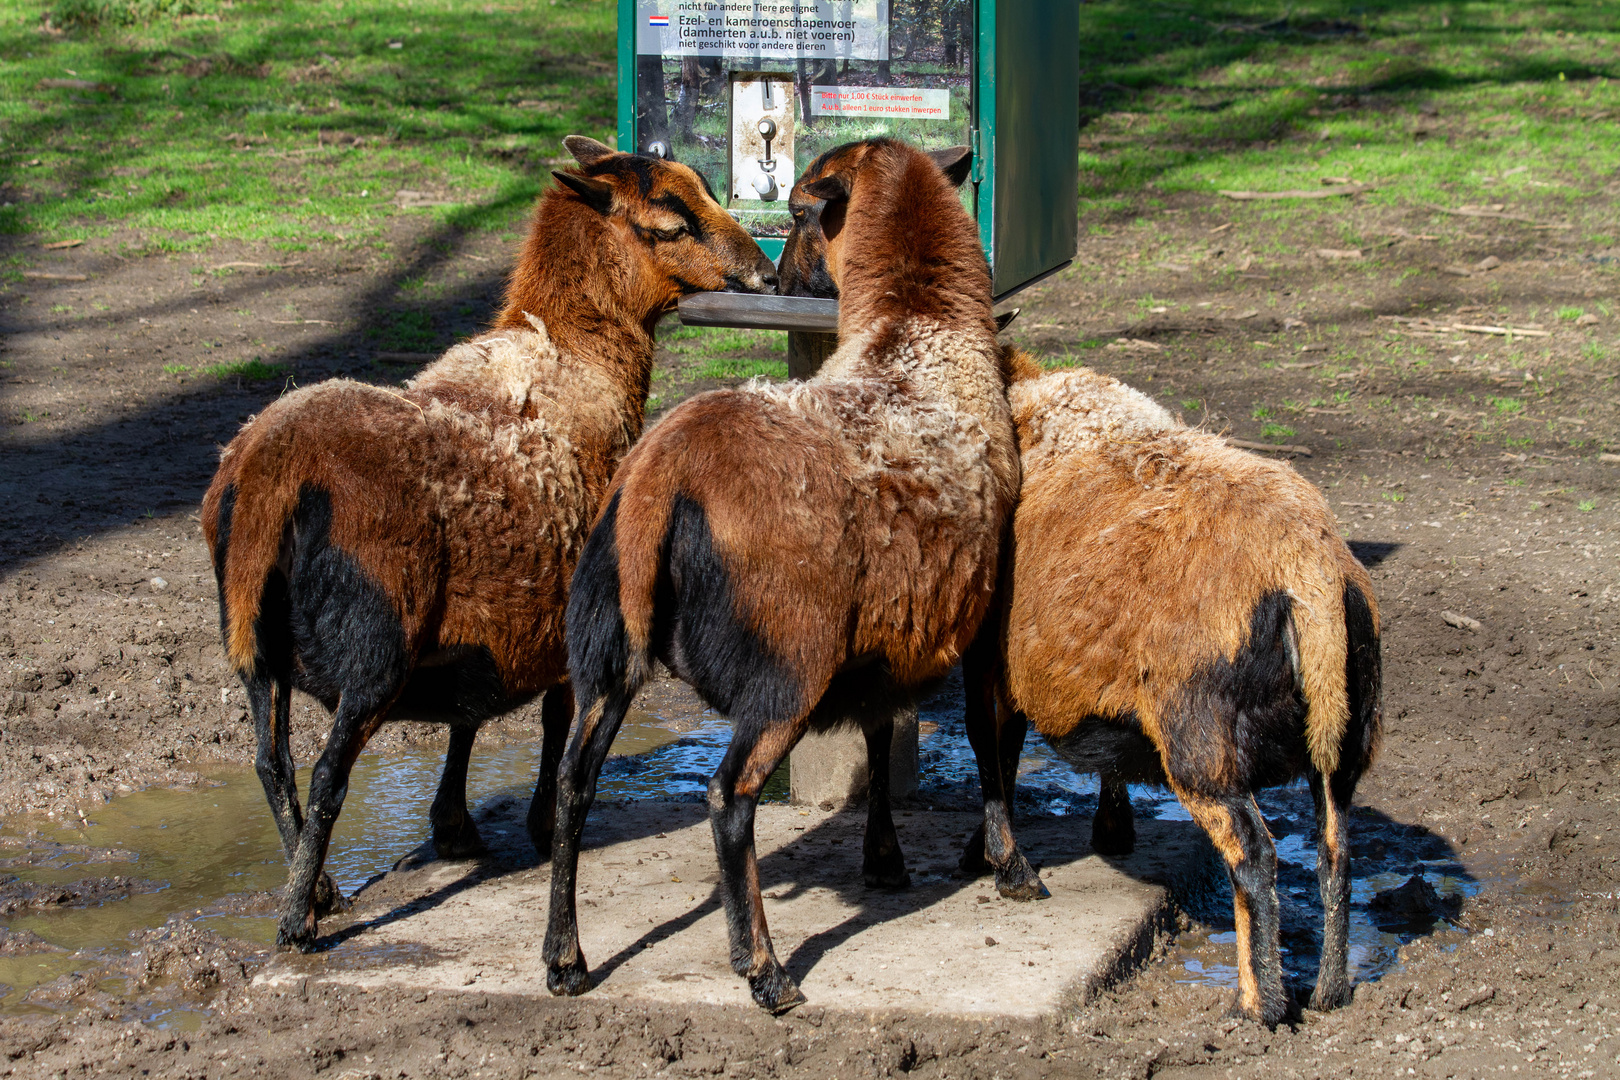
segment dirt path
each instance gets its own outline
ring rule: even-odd
[[[1481,887],[1451,930],[1414,940],[1397,970],[1359,987],[1350,1008],[1271,1033],[1223,1018],[1228,994],[1186,970],[1231,960],[1219,926],[1190,925],[1144,973],[1072,1015],[1035,1025],[833,1016],[809,1007],[786,1018],[461,994],[361,994],[327,987],[280,993],[247,989],[251,952],[176,923],[139,973],[86,1012],[0,1019],[0,1076],[75,1075],[90,1068],[169,1075],[546,1075],[568,1068],[608,1074],[1015,1076],[1613,1075],[1620,1065],[1612,1018],[1620,982],[1620,909],[1615,902],[1620,663],[1616,602],[1620,597],[1620,272],[1579,249],[1549,253],[1532,231],[1495,234],[1470,221],[1434,241],[1399,240],[1367,261],[1259,256],[1288,226],[1245,238],[1224,230],[1220,206],[1170,204],[1152,223],[1198,256],[1182,266],[1143,266],[1127,224],[1087,239],[1077,268],[1022,297],[1017,336],[1033,348],[1120,375],[1185,415],[1249,441],[1309,446],[1295,464],[1324,490],[1375,577],[1384,618],[1387,737],[1383,755],[1358,794],[1357,858],[1380,858],[1394,828],[1435,835]],[[411,369],[375,360],[413,306],[432,312],[430,351],[488,311],[507,252],[494,236],[400,232],[387,251],[308,252],[298,268],[194,275],[192,265],[271,261],[269,253],[220,245],[205,256],[119,257],[117,238],[49,257],[86,283],[41,282],[0,316],[0,709],[0,816],[29,808],[73,816],[126,789],[185,780],[204,762],[251,760],[251,735],[218,649],[213,587],[194,514],[219,443],[283,384],[196,370],[261,357],[304,383],[339,372],[387,380]],[[141,1002],[190,1000],[202,991],[213,1005],[193,1030],[147,1028]],[[324,718],[306,703],[296,711],[300,761],[318,749]],[[1420,222],[1368,208],[1360,230],[1424,232]],[[1543,329],[1548,336],[1513,337],[1432,328],[1466,324]],[[1613,314],[1583,326],[1554,312],[1603,302]],[[1434,265],[1474,265],[1489,255],[1504,265],[1466,277],[1432,273]],[[485,737],[528,738],[534,731],[520,714]],[[383,744],[435,738],[428,729],[400,727]]]

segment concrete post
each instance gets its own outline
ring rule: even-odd
[[[837,348],[837,334],[791,331],[789,335],[788,362],[788,374],[791,379],[806,379],[814,375],[824,361]]]
[[[790,795],[792,803],[842,806],[864,800],[868,784],[868,771],[865,737],[857,727],[841,727],[825,733],[808,733],[790,754]],[[913,795],[918,788],[919,766],[918,712],[915,703],[908,702],[895,710],[890,765],[891,798],[900,799]]]

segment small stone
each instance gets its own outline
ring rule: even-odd
[[[155,577],[150,580],[150,583],[155,590],[162,590],[166,588],[168,584],[164,578],[160,577]]]
[[[1600,320],[1597,315],[1590,313],[1585,313],[1578,317],[1575,322],[1575,326],[1593,326],[1598,324]]]
[[[986,946],[994,947],[998,944],[997,940],[991,936],[986,936],[985,941]]]
[[[1443,621],[1453,627],[1477,632],[1482,628],[1482,624],[1477,620],[1462,614],[1443,609],[1441,613]]]

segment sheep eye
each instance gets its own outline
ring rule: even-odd
[[[673,241],[686,234],[689,230],[685,226],[675,227],[676,228],[654,230],[654,236],[661,241]]]
[[[791,210],[791,215],[794,220],[803,220],[805,216],[805,211],[802,209]]]

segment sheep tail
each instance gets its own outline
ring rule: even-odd
[[[1377,611],[1367,574],[1357,563],[1353,572],[1341,575],[1335,590],[1325,586],[1302,596],[1303,590],[1291,591],[1290,651],[1307,706],[1305,723],[1307,747],[1315,770],[1330,778],[1348,764],[1364,770],[1375,751],[1381,725],[1379,644]]]
[[[222,470],[205,497],[201,515],[204,534],[210,550],[219,592],[221,627],[229,662],[239,674],[246,678],[259,673],[264,659],[258,632],[266,586],[281,557],[285,534],[299,499],[298,485],[280,484],[244,490],[238,486],[239,472]]]
[[[611,495],[587,541],[573,575],[567,613],[569,663],[576,698],[582,708],[609,695],[634,692],[650,675],[652,620],[669,513],[669,500],[634,498],[623,487]],[[628,515],[627,508],[632,508],[638,519],[619,529],[620,514]]]

